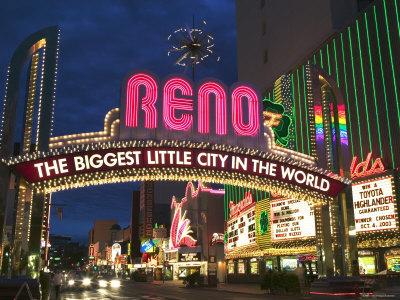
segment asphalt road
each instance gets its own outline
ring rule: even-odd
[[[66,300],[83,299],[87,300],[94,299],[138,299],[161,300],[184,300],[188,299],[193,300],[210,300],[214,299],[223,300],[228,299],[239,300],[246,299],[250,300],[255,299],[276,299],[281,298],[275,296],[257,295],[237,293],[200,288],[186,288],[182,286],[176,286],[147,283],[138,283],[131,281],[124,281],[119,289],[103,288],[95,288],[82,291],[66,291],[61,294],[61,299]],[[287,299],[289,298],[283,297],[281,299]]]

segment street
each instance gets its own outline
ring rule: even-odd
[[[284,297],[272,296],[268,297],[264,294],[256,295],[215,290],[208,288],[186,288],[182,285],[178,285],[145,283],[141,283],[130,281],[125,281],[119,289],[113,290],[109,288],[105,289],[99,288],[95,288],[83,291],[79,291],[63,292],[61,299],[65,300],[82,299],[90,300],[91,299],[160,299],[158,300],[168,299],[172,300],[179,299],[189,299],[193,300],[200,299],[217,299],[221,300],[228,299],[234,299],[238,300],[243,299],[295,299],[292,297]]]

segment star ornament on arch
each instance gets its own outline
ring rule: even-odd
[[[265,125],[271,127],[274,132],[276,140],[279,144],[283,146],[287,146],[289,139],[289,132],[290,126],[292,122],[291,118],[285,113],[285,109],[283,105],[279,103],[276,103],[270,100],[263,100],[264,107],[263,116]]]

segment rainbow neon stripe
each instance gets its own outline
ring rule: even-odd
[[[333,144],[336,144],[336,134],[335,119],[333,103],[330,103],[329,106],[330,113],[331,119],[331,135]]]
[[[340,141],[342,145],[344,145],[348,146],[349,144],[347,129],[346,116],[345,105],[343,104],[341,104],[337,106],[338,110],[339,123],[340,137]]]
[[[349,145],[347,129],[346,119],[345,106],[344,104],[337,105],[339,121],[340,141],[342,145]],[[316,137],[316,141],[324,141],[324,131],[323,122],[322,105],[314,105],[315,121]],[[335,139],[335,135],[334,118],[332,114],[331,119],[332,139]],[[332,112],[332,105],[331,110]]]
[[[315,124],[316,134],[316,141],[324,141],[324,134],[323,123],[322,106],[320,105],[314,105]]]

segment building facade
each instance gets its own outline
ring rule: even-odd
[[[166,271],[172,279],[181,279],[195,272],[199,272],[204,276],[213,276],[220,281],[225,281],[225,271],[222,267],[222,262],[224,258],[224,245],[222,240],[213,239],[214,235],[222,236],[224,231],[224,217],[223,200],[224,190],[213,189],[201,183],[200,182],[196,188],[192,182],[189,182],[186,188],[184,197],[180,200],[173,197],[171,205],[171,223],[169,245],[165,251],[165,259],[167,267]]]
[[[351,22],[357,12],[358,5],[356,0],[325,0],[317,1],[307,0],[303,1],[289,0],[274,1],[264,0],[251,1],[237,0],[236,5],[237,29],[238,73],[239,81],[247,81],[256,85],[260,90],[264,90],[272,86],[275,80],[317,47],[334,32]]]
[[[273,129],[278,145],[316,157],[319,166],[353,179],[353,187],[347,190],[315,214],[317,253],[333,259],[332,272],[344,274],[364,273],[373,274],[386,270],[398,270],[399,255],[398,188],[399,184],[400,146],[397,137],[400,132],[400,105],[398,81],[400,73],[400,31],[397,1],[375,1],[360,11],[349,24],[337,30],[307,53],[294,51],[299,56],[298,61],[290,63],[281,75],[274,74],[274,83],[267,82],[260,74],[242,72],[239,66],[239,78],[255,82],[264,90],[264,121]],[[247,56],[241,57],[239,52],[239,64],[250,61]],[[226,199],[225,208],[229,211],[228,202],[232,199]],[[238,28],[243,27],[238,17]],[[302,25],[297,29],[301,35]],[[246,192],[233,189],[235,193]],[[259,82],[252,76],[259,76]],[[318,215],[322,221],[319,227]],[[283,56],[276,60],[286,60]],[[360,193],[360,185],[365,194]]]
[[[154,187],[155,183],[152,181],[143,181],[140,185],[140,220],[139,231],[140,237],[144,237],[151,238],[152,236],[153,223],[154,201]]]

